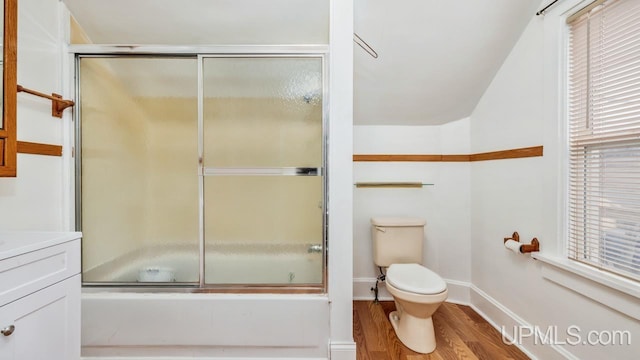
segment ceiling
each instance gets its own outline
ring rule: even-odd
[[[328,0],[131,0],[63,0],[76,20],[95,44],[194,45],[265,44],[328,44],[329,21],[328,23],[329,5]]]
[[[359,125],[438,125],[469,116],[504,60],[540,4],[541,0],[457,0],[453,1],[429,0],[355,0],[355,32],[380,55],[376,60],[354,43],[354,124]],[[329,35],[329,0],[192,0],[186,1],[164,0],[64,0],[76,20],[95,44],[192,45],[267,44],[327,44]],[[157,81],[174,85],[171,92],[175,92],[175,81]],[[136,71],[128,71],[128,76],[135,76]]]
[[[371,124],[436,125],[469,117],[485,90],[529,21],[534,15],[541,0],[456,0],[452,1],[430,0],[355,0],[355,32],[380,54],[376,60],[358,47],[354,50],[354,123],[359,124]]]

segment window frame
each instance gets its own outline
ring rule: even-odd
[[[590,32],[590,20],[584,19],[585,15],[604,4],[611,4],[595,14],[597,27],[598,19],[610,13],[605,8],[612,5],[614,13],[621,14],[619,6],[634,5],[622,2],[630,0],[595,0],[573,12],[567,18],[566,33],[564,37],[566,55],[564,76],[566,82],[564,107],[565,111],[564,124],[565,129],[568,167],[564,175],[567,180],[567,204],[566,211],[567,240],[565,244],[566,254],[569,259],[597,269],[628,278],[640,284],[640,276],[626,259],[622,260],[620,256],[630,254],[619,254],[619,247],[612,237],[614,233],[619,245],[621,240],[626,247],[629,241],[632,247],[630,255],[634,255],[637,245],[633,245],[633,239],[627,240],[627,236],[639,235],[632,220],[626,220],[622,214],[629,216],[629,208],[625,204],[619,216],[611,216],[616,210],[616,204],[625,203],[622,199],[615,196],[617,192],[632,189],[616,178],[620,175],[613,170],[621,165],[634,167],[618,160],[622,156],[626,158],[635,158],[628,155],[630,150],[634,156],[639,145],[633,134],[640,134],[640,126],[616,131],[613,135],[607,130],[601,130],[612,126],[610,115],[605,116],[594,101],[593,94],[607,95],[607,99],[617,102],[621,100],[617,97],[609,98],[611,90],[602,87],[598,80],[592,85],[591,69],[596,80],[599,76],[598,68],[606,64],[617,66],[624,64],[619,60],[598,60],[597,52],[593,55],[591,46],[595,43],[593,51],[601,51],[605,49],[597,39],[583,38],[582,42],[572,44],[578,48],[574,51],[584,58],[577,59],[579,64],[581,59],[593,59],[593,64],[588,60],[581,65],[586,72],[576,80],[570,80],[573,51],[571,44],[572,29],[579,30],[578,36],[585,31]],[[589,95],[579,92],[579,103],[572,103],[571,96],[577,95],[570,86],[573,82],[579,89],[585,89]],[[619,118],[622,105],[616,105],[615,125],[629,125]],[[581,109],[583,100],[587,106],[575,116],[569,108],[579,105]],[[607,36],[620,36],[619,33],[606,32]],[[618,24],[619,20],[615,19],[609,26]],[[611,177],[613,173],[614,178],[608,181],[602,176]],[[620,238],[619,234],[624,234],[625,239]],[[619,224],[626,221],[628,226]],[[594,116],[587,116],[593,112]]]
[[[545,141],[545,156],[550,173],[556,176],[542,181],[549,194],[549,201],[554,202],[555,208],[544,216],[550,226],[549,239],[545,240],[540,252],[532,253],[532,257],[540,262],[541,276],[557,285],[567,288],[610,308],[640,320],[640,309],[637,309],[637,302],[640,298],[640,283],[621,276],[568,259],[568,221],[569,177],[568,116],[567,112],[568,90],[568,43],[569,29],[566,21],[568,17],[593,2],[593,0],[569,0],[559,3],[545,13],[544,18],[540,18],[544,46],[539,47],[544,68],[543,87],[543,98],[545,130],[548,137]]]

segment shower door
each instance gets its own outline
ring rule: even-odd
[[[318,286],[323,284],[325,224],[324,131],[324,73],[322,56],[262,56],[207,56],[200,59],[201,84],[200,109],[203,210],[202,216],[204,245],[204,285],[299,285]]]
[[[242,286],[309,288],[310,292],[322,291],[325,280],[325,136],[325,76],[323,55],[90,55],[77,55],[78,110],[76,114],[76,225],[84,233],[82,251],[84,285],[179,286],[191,288],[208,288]]]
[[[95,285],[197,285],[199,281],[198,183],[197,56],[98,56],[88,55],[77,57],[78,110],[76,114],[76,221],[77,229],[83,231],[82,249],[83,283]]]

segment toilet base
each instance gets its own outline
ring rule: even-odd
[[[432,317],[424,318],[420,318],[414,317],[404,312],[402,314],[398,311],[392,311],[389,315],[389,319],[394,330],[397,336],[404,345],[415,352],[427,354],[433,352],[436,347],[436,343]]]

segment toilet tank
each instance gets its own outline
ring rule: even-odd
[[[376,266],[387,267],[395,263],[422,263],[424,228],[426,220],[417,218],[371,218],[371,230],[373,245],[374,262]]]

